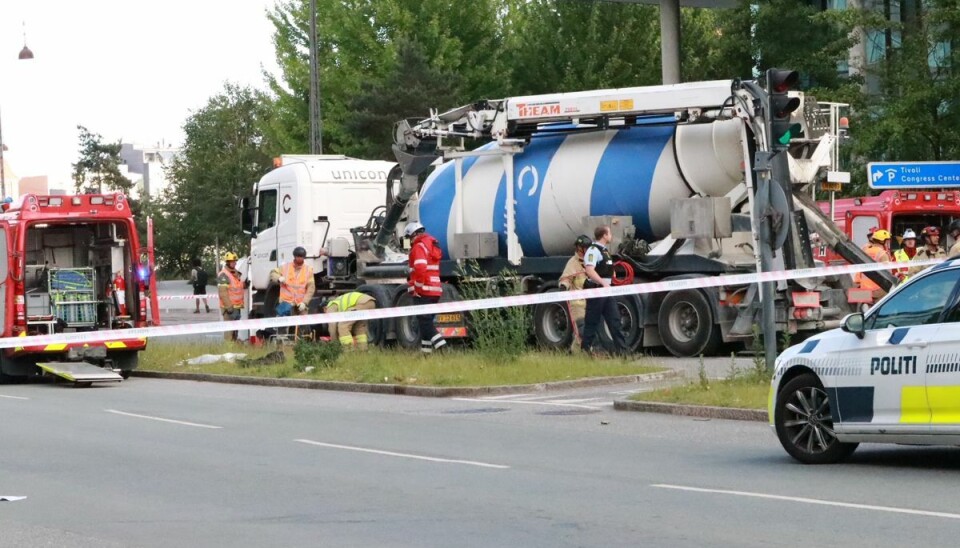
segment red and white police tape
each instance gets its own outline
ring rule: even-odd
[[[783,271],[712,276],[615,286],[603,288],[521,295],[403,307],[393,307],[359,311],[219,322],[84,332],[0,338],[0,348],[93,342],[148,337],[164,337],[244,330],[254,331],[273,328],[353,321],[362,321],[412,316],[428,313],[434,314],[542,304],[601,297],[644,294],[689,289],[696,289],[851,274],[873,271],[903,269],[904,263],[887,262],[853,265],[831,266]],[[939,259],[910,261],[909,266],[930,266],[944,262]]]

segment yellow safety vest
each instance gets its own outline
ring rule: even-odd
[[[295,265],[291,262],[286,264],[281,274],[282,279],[285,281],[285,285],[281,285],[280,292],[280,301],[294,305],[299,304],[303,301],[310,278],[313,274],[310,266],[305,264],[300,267],[299,272],[295,269]]]
[[[365,297],[371,299],[373,298],[361,292],[351,292],[344,294],[333,300],[328,303],[327,306],[335,305],[340,312],[348,311],[357,306],[358,302]]]

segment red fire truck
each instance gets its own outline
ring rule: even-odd
[[[116,329],[118,338],[103,342],[69,343],[7,348],[0,351],[0,380],[12,380],[47,373],[83,384],[127,378],[138,363],[138,352],[146,348],[146,338],[123,338],[122,329],[159,324],[152,238],[152,224],[148,222],[146,247],[141,244],[128,199],[123,194],[96,194],[48,196],[28,194],[11,203],[4,203],[0,215],[0,256],[8,259],[0,261],[0,314],[3,338]]]
[[[875,196],[835,199],[834,221],[858,246],[863,247],[867,242],[868,231],[874,227],[890,231],[893,236],[890,247],[892,252],[899,248],[902,234],[909,228],[919,235],[924,227],[935,226],[941,229],[942,238],[941,245],[950,245],[949,235],[945,234],[945,229],[953,219],[960,218],[960,191],[950,190],[886,190]],[[828,264],[844,264],[844,260],[829,249],[828,245],[814,245],[814,256]],[[819,202],[818,206],[829,216],[830,206],[829,202]],[[918,246],[924,245],[918,240]]]

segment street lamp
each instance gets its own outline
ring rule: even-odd
[[[2,131],[2,121],[0,121],[0,200],[6,197],[5,175],[6,169],[4,157],[4,151],[6,147],[3,142]],[[24,45],[19,53],[18,58],[20,60],[30,60],[34,58],[34,54],[28,47],[26,43],[25,30],[24,31]]]

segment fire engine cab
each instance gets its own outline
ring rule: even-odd
[[[925,190],[886,190],[875,196],[835,199],[834,221],[856,245],[862,248],[867,242],[868,231],[872,228],[887,229],[893,236],[891,243],[891,253],[901,246],[901,237],[907,228],[919,235],[924,227],[933,226],[940,228],[942,236],[941,245],[950,245],[945,229],[953,219],[960,218],[960,191],[948,190],[935,191]],[[843,264],[847,262],[825,245],[815,245],[814,254],[816,258],[830,264]],[[829,202],[820,202],[819,207],[828,216],[831,208]],[[918,246],[924,245],[918,241]]]
[[[0,301],[0,322],[3,338],[117,329],[117,338],[102,342],[65,343],[7,348],[0,351],[0,380],[12,380],[46,373],[84,384],[97,381],[121,381],[138,365],[138,352],[146,348],[146,338],[123,338],[123,329],[159,324],[151,227],[148,221],[147,245],[142,247],[128,200],[121,194],[96,194],[47,196],[28,194],[4,206],[0,216],[0,258]]]

